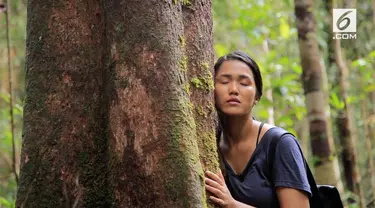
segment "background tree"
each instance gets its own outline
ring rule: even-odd
[[[360,175],[357,164],[357,158],[355,145],[355,134],[351,106],[348,102],[348,95],[349,83],[348,76],[349,70],[344,57],[342,54],[341,43],[340,39],[333,38],[334,34],[333,32],[328,32],[327,41],[328,58],[327,65],[329,71],[337,71],[331,86],[331,92],[332,106],[336,111],[333,112],[337,133],[341,146],[340,150],[345,182],[345,184],[348,190],[359,196],[361,205],[362,208],[366,205],[360,184]],[[333,18],[332,9],[337,7],[336,1],[331,0],[326,2],[324,6],[327,12],[326,31],[332,31],[333,24],[332,23]]]
[[[299,47],[302,69],[303,69],[302,78],[303,85],[306,98],[307,115],[309,122],[309,127],[311,143],[312,153],[315,160],[314,166],[315,168],[315,177],[318,183],[336,185],[341,191],[340,174],[338,167],[337,158],[333,154],[333,146],[330,140],[332,141],[328,121],[327,123],[326,101],[323,89],[323,66],[321,63],[321,56],[316,38],[314,16],[312,12],[313,4],[313,0],[295,0],[295,7],[296,21],[298,32]]]

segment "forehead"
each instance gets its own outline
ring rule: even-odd
[[[228,60],[224,61],[218,70],[216,76],[223,74],[236,75],[245,74],[250,76],[253,77],[253,73],[249,66],[245,63],[241,61],[237,60]]]

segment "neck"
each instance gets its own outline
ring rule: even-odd
[[[227,139],[230,146],[236,143],[242,142],[250,138],[252,131],[254,123],[253,118],[252,120],[251,116],[247,115],[245,116],[226,116],[225,119],[224,127]]]

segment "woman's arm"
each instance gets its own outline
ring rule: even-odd
[[[309,199],[307,195],[307,194],[302,191],[296,189],[283,187],[280,187],[276,188],[276,191],[280,206],[280,208],[309,208]]]
[[[306,166],[303,154],[295,137],[291,135],[284,135],[280,140],[277,146],[276,146],[273,164],[272,177],[274,181],[273,183],[275,187],[280,207],[283,208],[309,208],[309,197],[311,194],[311,190],[306,172]]]

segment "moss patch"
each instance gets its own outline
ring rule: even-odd
[[[198,115],[202,116],[206,118],[207,117],[207,113],[202,106],[198,106],[196,109]]]
[[[188,66],[188,60],[187,56],[184,55],[182,59],[181,59],[179,63],[180,67],[180,68],[183,72],[187,72]]]
[[[190,6],[191,4],[190,0],[173,0],[173,4],[175,4],[175,5],[179,3],[180,1],[181,5]]]
[[[202,62],[201,65],[204,70],[209,72],[212,73],[210,72],[209,63],[207,62]]]
[[[203,77],[195,77],[191,79],[191,83],[195,88],[200,89],[207,91],[212,91],[214,88],[214,84],[212,78],[212,76],[207,76]]]
[[[190,87],[190,83],[185,83],[184,86],[184,91],[189,95],[191,95]]]
[[[184,37],[183,36],[179,36],[179,41],[181,45],[182,48],[185,48],[186,46],[186,41]]]
[[[190,0],[180,0],[182,5],[190,6],[191,4]]]
[[[181,202],[175,206],[184,207],[192,207],[191,202],[195,203],[197,193],[194,189],[195,184],[201,186],[201,177],[203,177],[203,171],[200,165],[199,150],[196,141],[196,126],[193,114],[193,104],[185,93],[181,94],[179,93],[175,96],[179,99],[174,103],[166,107],[171,117],[168,125],[170,141],[168,143],[168,155],[165,159],[165,167],[169,167],[169,172],[170,178],[166,179],[165,188],[165,192],[172,201]],[[187,197],[195,200],[180,200]],[[200,197],[200,201],[203,203],[205,199]]]

